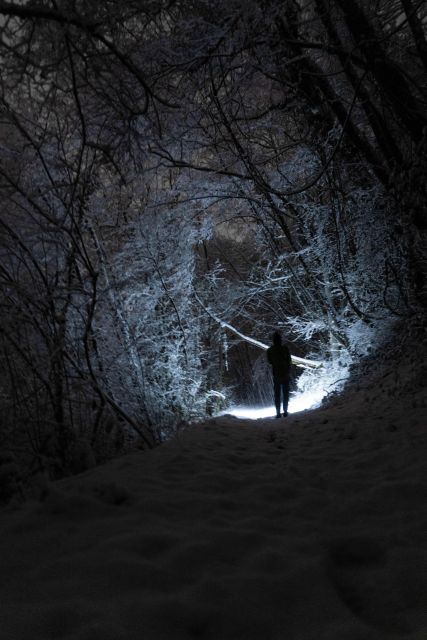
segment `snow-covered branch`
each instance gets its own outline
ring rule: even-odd
[[[196,294],[195,298],[207,314],[210,317],[222,327],[226,329],[246,342],[264,350],[268,349],[269,345],[244,334],[229,323],[221,319],[213,313],[210,309],[206,307]],[[320,368],[323,363],[308,359],[307,359],[292,355],[292,363],[301,368]]]

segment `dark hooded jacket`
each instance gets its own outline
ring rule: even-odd
[[[289,379],[291,364],[291,355],[289,349],[284,344],[275,344],[267,349],[267,358],[272,368],[273,377],[279,379]]]

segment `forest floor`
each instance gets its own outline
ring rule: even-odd
[[[83,474],[51,484],[41,499],[3,510],[0,523],[0,630],[4,640],[378,640],[396,638],[423,640],[427,639],[427,435],[426,344],[417,353],[400,348],[400,366],[380,362],[365,379],[359,374],[344,394],[326,407],[276,420],[247,421],[225,416],[188,428],[176,439],[152,451],[134,453]]]

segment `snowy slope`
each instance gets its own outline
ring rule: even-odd
[[[178,439],[155,450],[133,454],[48,488],[40,500],[4,510],[1,515],[0,550],[0,637],[5,640],[194,640],[379,640],[388,638],[427,639],[427,402],[425,381],[418,378],[424,362],[408,356],[400,369],[377,370],[376,378],[353,384],[345,396],[332,406],[280,420],[244,421],[225,416],[187,429]]]

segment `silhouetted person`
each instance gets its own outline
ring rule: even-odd
[[[285,418],[288,414],[289,384],[291,361],[291,355],[287,346],[282,343],[281,335],[278,331],[273,334],[273,345],[268,348],[267,353],[267,357],[268,361],[272,367],[273,380],[274,384],[274,396],[276,411],[276,418],[280,418],[281,396],[283,397],[283,415]]]

